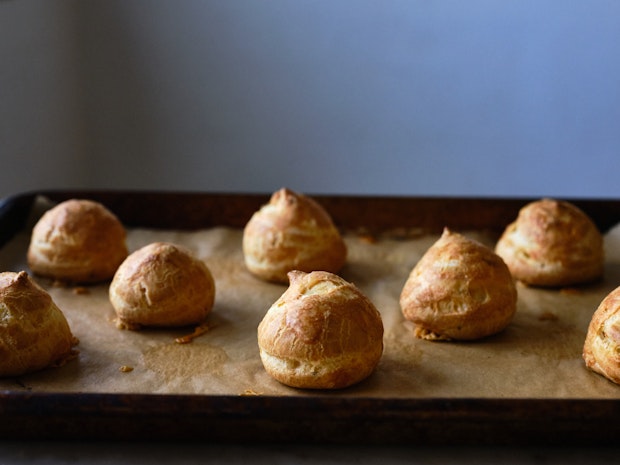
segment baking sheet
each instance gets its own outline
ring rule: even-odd
[[[96,373],[106,391],[44,390],[61,377],[51,371],[6,381],[0,389],[0,434],[4,439],[121,440],[228,442],[241,443],[303,443],[441,445],[501,444],[516,445],[615,445],[620,434],[620,403],[616,399],[617,387],[583,368],[576,352],[579,332],[596,299],[615,286],[618,274],[618,233],[613,231],[605,237],[609,251],[605,281],[577,290],[535,292],[545,309],[528,306],[506,333],[478,343],[431,346],[429,341],[408,340],[401,348],[386,336],[387,350],[375,375],[359,385],[342,391],[297,391],[280,386],[266,378],[257,363],[257,351],[247,356],[248,369],[274,389],[258,392],[256,378],[248,377],[231,389],[229,385],[221,391],[234,394],[189,393],[197,388],[190,382],[175,387],[177,394],[165,393],[170,375],[152,373],[148,392],[135,392],[132,378],[118,375],[145,375],[146,367],[142,357],[117,356],[116,338],[130,336],[112,330],[105,312],[98,314],[101,340],[108,330],[111,337],[101,348],[93,341],[80,343],[80,358],[62,368],[64,381],[78,383]],[[17,266],[23,262],[29,227],[41,212],[31,208],[39,196],[58,202],[72,198],[89,198],[104,203],[130,228],[148,230],[148,234],[192,234],[200,230],[224,227],[239,231],[258,208],[269,200],[269,194],[92,190],[82,191],[50,190],[23,193],[0,200],[0,245],[0,263]],[[445,224],[459,231],[470,231],[492,240],[531,198],[396,197],[313,195],[328,210],[341,230],[356,232],[349,238],[365,248],[370,237],[389,230],[397,251],[403,237],[438,236]],[[248,309],[255,307],[256,292],[241,304],[220,302],[212,317],[213,331],[194,341],[210,348],[229,331],[244,325],[253,326],[260,318]],[[586,211],[605,233],[620,221],[620,200],[611,199],[568,199]],[[564,341],[567,334],[573,334],[572,343],[558,345],[543,361],[556,375],[534,380],[528,370],[504,364],[508,352],[514,363],[517,349],[529,364],[542,347],[550,347],[552,341]],[[173,330],[147,332],[133,338],[146,341],[154,351],[164,355],[173,338],[188,332]],[[190,356],[188,360],[209,365],[213,393],[224,372],[214,368],[222,359]],[[367,267],[358,265],[344,269],[350,280],[371,279],[377,259]],[[556,365],[576,368],[570,379],[557,379]],[[588,380],[580,389],[587,393],[579,398],[572,377]],[[227,357],[244,344],[241,338],[235,343],[227,342]],[[500,397],[484,397],[489,379]],[[132,372],[117,372],[118,365],[134,364]],[[72,289],[53,289],[72,301]],[[204,378],[208,375],[192,372],[187,379]],[[87,312],[77,310],[76,327]],[[541,386],[548,381],[555,394],[548,393]],[[397,283],[394,275],[381,293]],[[243,282],[250,277],[240,272],[236,278]],[[389,313],[397,324],[398,311]],[[397,326],[405,335],[407,323]],[[488,347],[501,348],[491,356]],[[82,302],[94,301],[92,292]],[[449,377],[441,370],[450,365]],[[195,355],[198,349],[192,348],[187,353]],[[541,390],[540,396],[526,397]],[[500,379],[508,372],[512,378]]]
[[[606,263],[604,280],[592,285],[556,290],[530,288],[520,285],[517,314],[509,327],[500,334],[475,342],[433,342],[414,338],[412,325],[403,319],[398,303],[400,292],[411,268],[440,234],[411,231],[371,236],[349,231],[344,234],[349,251],[347,264],[340,274],[358,286],[375,304],[381,313],[385,328],[385,351],[376,373],[356,386],[329,394],[349,398],[406,399],[462,398],[515,399],[615,399],[620,397],[620,387],[587,370],[580,355],[591,315],[605,295],[620,284],[620,229],[612,228],[605,235]],[[209,331],[187,344],[179,344],[174,339],[192,333],[193,327],[134,331],[118,330],[114,324],[114,312],[108,300],[106,283],[94,286],[60,287],[45,279],[34,278],[46,289],[65,314],[74,333],[80,340],[78,358],[61,367],[13,379],[0,379],[0,389],[12,392],[193,395],[222,396],[303,396],[327,394],[289,388],[271,379],[262,368],[256,341],[256,329],[266,310],[284,291],[286,286],[262,282],[245,270],[241,248],[242,231],[239,227],[213,226],[191,230],[128,228],[128,244],[130,252],[153,241],[168,241],[187,246],[210,267],[216,282],[216,304],[207,321]],[[5,271],[26,269],[25,256],[31,227],[43,210],[52,204],[40,197],[26,226],[0,252],[0,265]],[[493,247],[498,231],[461,230],[460,232]]]

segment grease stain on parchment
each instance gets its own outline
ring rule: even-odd
[[[227,353],[222,349],[218,347],[206,344],[178,344],[177,343],[154,347],[144,352],[143,357],[145,367],[157,373],[165,379],[183,379],[198,375],[211,374],[218,374],[223,366],[229,359]]]

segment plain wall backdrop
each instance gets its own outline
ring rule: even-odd
[[[620,1],[365,0],[82,0],[0,0],[0,155],[0,195],[41,188],[85,187],[215,191],[270,192],[285,185],[307,193],[593,197],[620,197],[616,181],[620,161]]]
[[[83,148],[84,127],[79,116],[81,110],[79,73],[75,24],[75,9],[72,2],[0,0],[0,197],[27,190],[55,186],[75,185],[84,177],[86,157]]]

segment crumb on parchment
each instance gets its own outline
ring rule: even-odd
[[[247,388],[239,395],[244,396],[259,396],[262,394],[250,388]]]
[[[209,326],[205,323],[203,323],[195,328],[193,332],[190,334],[176,338],[175,337],[175,342],[179,344],[185,344],[190,343],[196,338],[205,333],[209,330]]]

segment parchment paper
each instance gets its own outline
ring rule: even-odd
[[[433,342],[414,338],[412,325],[403,319],[398,302],[402,287],[412,267],[439,236],[427,235],[406,238],[382,237],[370,239],[351,233],[344,234],[349,252],[347,264],[340,274],[345,279],[356,284],[374,303],[382,315],[385,328],[385,351],[375,373],[357,386],[337,391],[336,395],[396,398],[410,397],[575,398],[620,398],[620,387],[586,369],[581,356],[586,331],[593,312],[604,297],[620,283],[620,228],[606,234],[606,264],[604,280],[595,284],[568,289],[548,290],[518,286],[519,297],[517,314],[508,328],[500,334],[475,342]],[[75,336],[79,338],[78,357],[61,366],[17,378],[0,379],[0,389],[12,391],[126,393],[164,393],[220,395],[322,395],[331,391],[308,391],[289,388],[270,378],[261,366],[255,330],[267,309],[285,290],[287,286],[262,282],[245,269],[241,247],[242,230],[218,227],[194,232],[128,229],[128,245],[131,252],[153,241],[169,241],[188,247],[209,266],[216,281],[216,300],[214,308],[207,320],[208,331],[188,344],[178,344],[174,339],[192,333],[193,327],[131,331],[117,329],[114,323],[114,311],[108,299],[108,283],[80,288],[55,286],[51,281],[33,276],[50,294],[65,315]],[[0,266],[3,271],[28,270],[25,258],[34,217],[30,224],[0,251]],[[492,247],[496,238],[480,231],[459,231]]]

